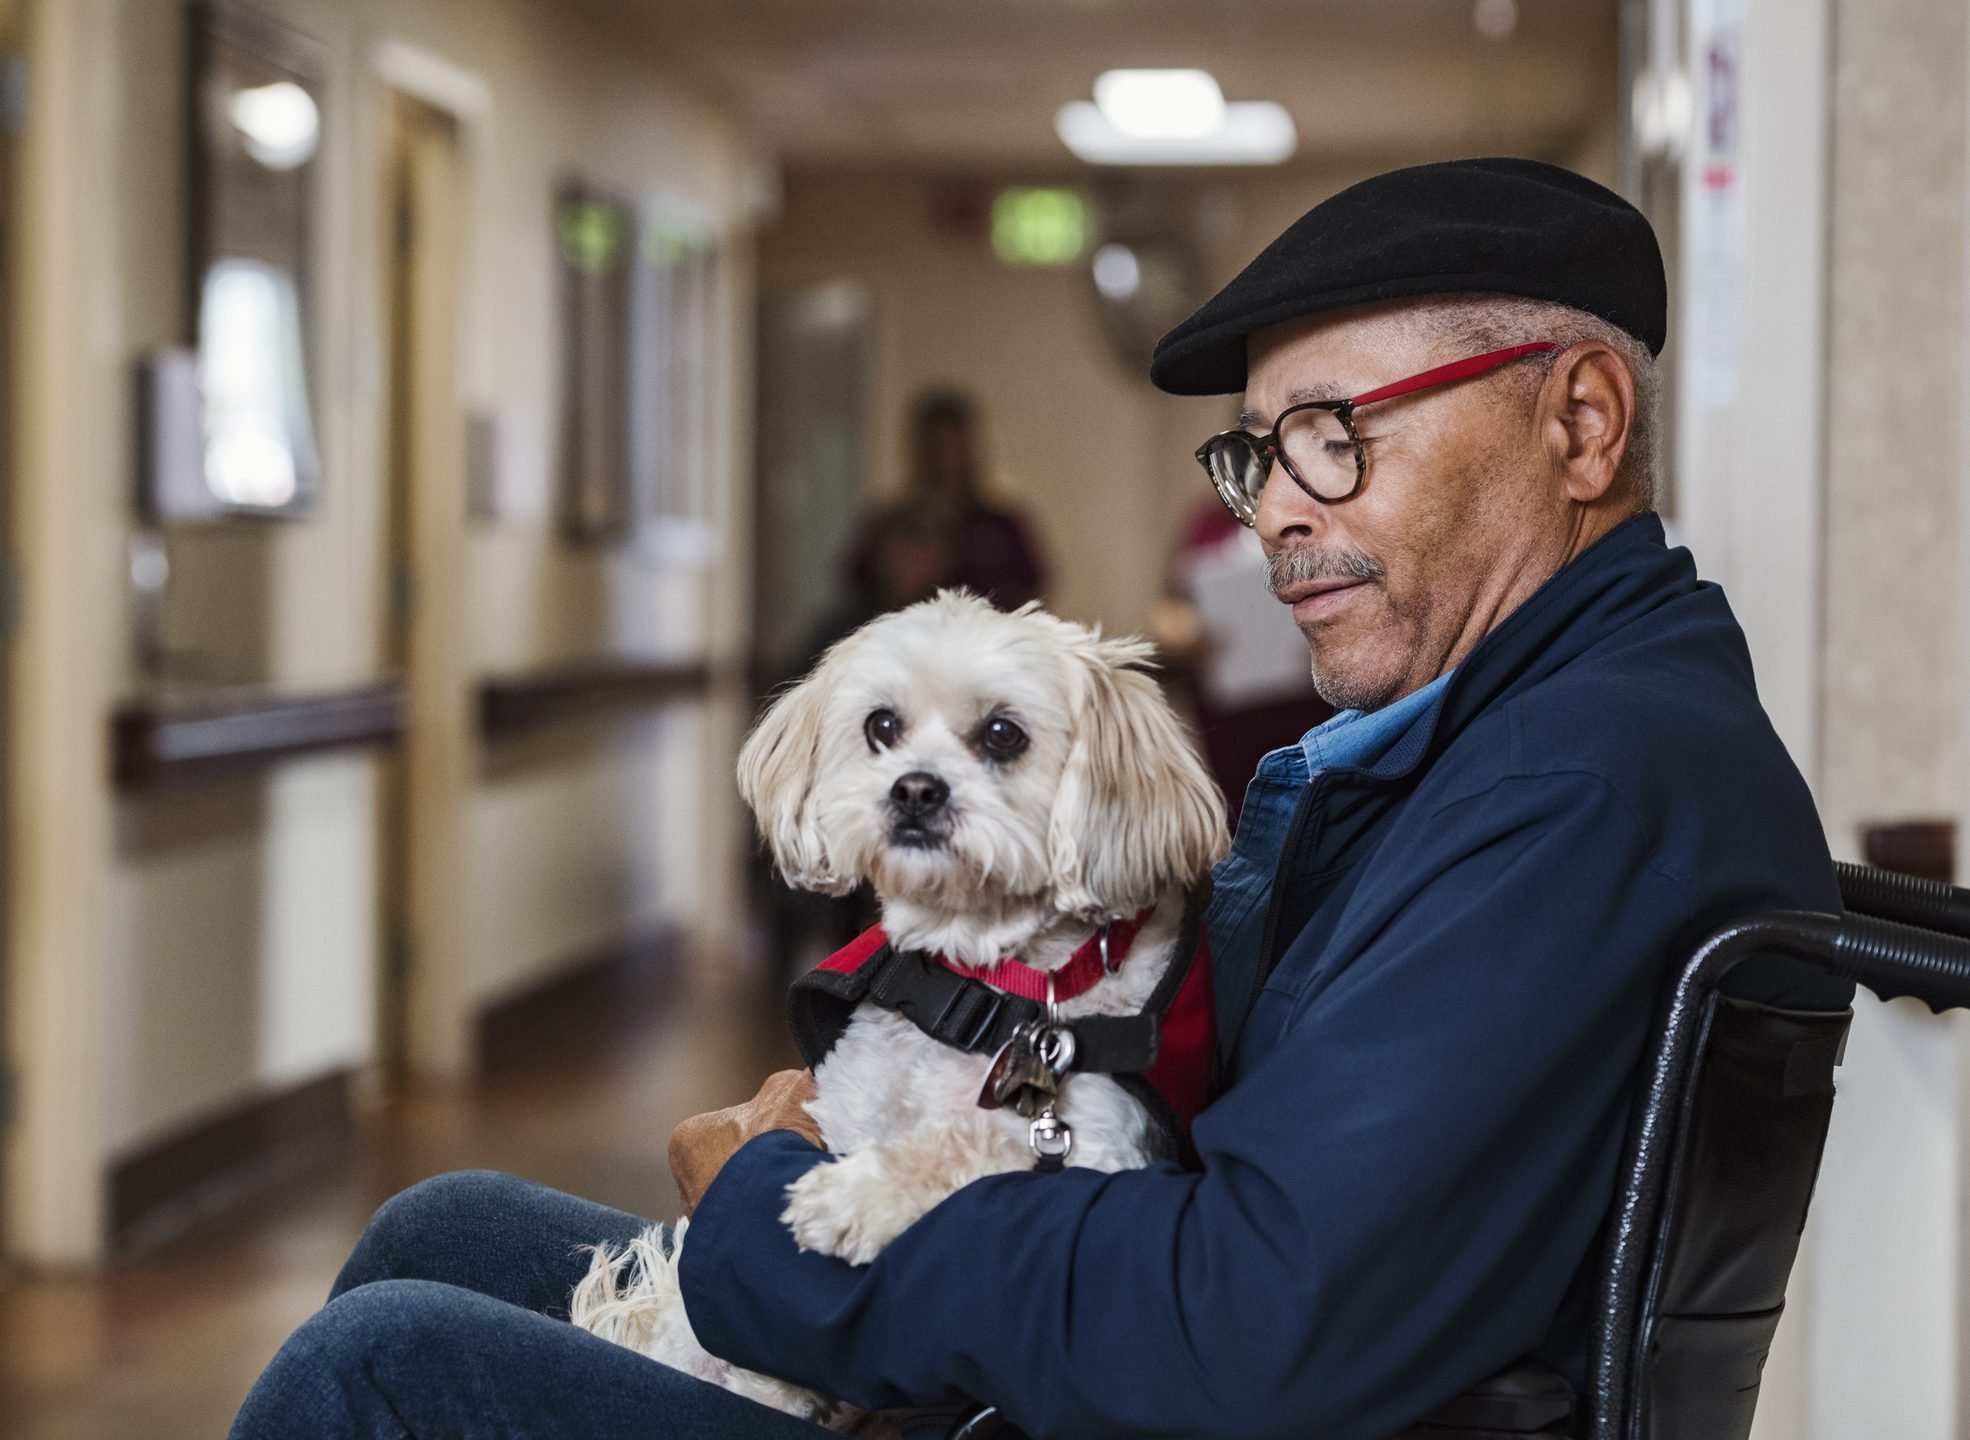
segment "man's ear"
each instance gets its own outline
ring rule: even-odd
[[[1580,504],[1592,504],[1611,492],[1632,436],[1636,415],[1636,383],[1618,352],[1601,341],[1584,341],[1563,351],[1541,388],[1539,400],[1543,428],[1566,496]]]

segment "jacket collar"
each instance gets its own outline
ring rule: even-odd
[[[1397,781],[1424,767],[1479,716],[1512,694],[1551,675],[1634,619],[1660,606],[1673,593],[1690,593],[1702,587],[1687,550],[1669,550],[1660,517],[1650,510],[1622,522],[1562,569],[1478,643],[1460,663],[1435,704],[1423,711],[1376,763],[1359,772],[1378,780]]]

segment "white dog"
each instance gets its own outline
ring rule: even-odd
[[[833,647],[807,679],[775,701],[739,756],[739,786],[782,874],[793,885],[839,895],[867,879],[882,902],[882,927],[824,968],[841,1024],[810,1051],[819,1096],[808,1107],[836,1161],[814,1167],[790,1188],[784,1218],[801,1246],[864,1264],[940,1200],[983,1175],[1070,1164],[1115,1171],[1170,1154],[1173,1140],[1140,1076],[1097,1073],[1099,1053],[1167,1066],[1156,1026],[1178,987],[1190,994],[1197,890],[1224,844],[1224,804],[1155,683],[1142,669],[1151,651],[1028,608],[1008,615],[967,594],[949,593],[875,621]],[[675,1266],[686,1223],[653,1228],[622,1253],[599,1253],[570,1306],[576,1324],[700,1377],[800,1416],[841,1421],[841,1408],[810,1392],[721,1363],[698,1347],[678,1297]],[[977,1034],[934,1039],[927,1000],[958,993],[983,1020]]]

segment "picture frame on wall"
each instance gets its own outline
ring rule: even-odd
[[[640,228],[633,303],[635,396],[631,419],[633,493],[638,528],[646,548],[674,563],[708,559],[712,551],[712,514],[721,457],[717,445],[717,418],[721,411],[720,288],[722,281],[721,232],[711,216],[679,198],[664,198],[645,207]]]
[[[562,361],[562,419],[559,515],[563,535],[576,542],[596,543],[621,539],[632,527],[630,437],[631,282],[635,237],[634,213],[626,200],[583,182],[562,185],[554,201],[554,233],[560,278]]]
[[[187,12],[187,307],[195,385],[154,385],[153,425],[194,438],[176,449],[184,464],[146,467],[145,509],[158,521],[214,521],[235,517],[298,518],[315,509],[322,479],[314,419],[315,334],[311,269],[316,175],[323,136],[323,51],[309,38],[230,3],[194,3]]]

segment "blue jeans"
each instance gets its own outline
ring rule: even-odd
[[[463,1171],[423,1182],[389,1200],[374,1216],[334,1285],[328,1304],[290,1337],[249,1393],[230,1433],[234,1440],[560,1440],[817,1440],[830,1432],[714,1387],[575,1328],[566,1321],[568,1296],[589,1265],[583,1246],[627,1241],[647,1224],[636,1217],[502,1174]]]

